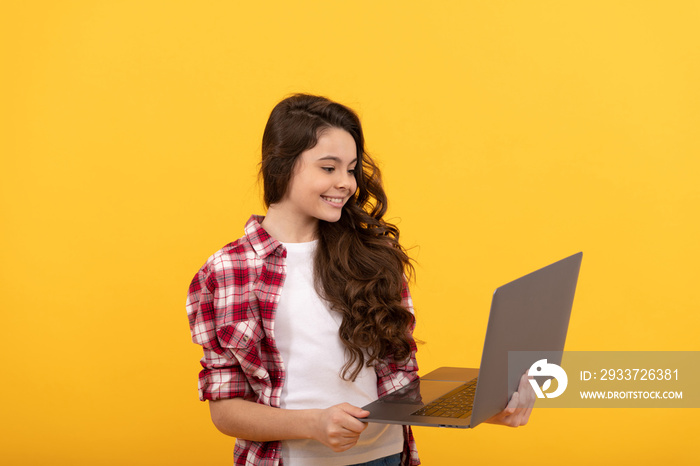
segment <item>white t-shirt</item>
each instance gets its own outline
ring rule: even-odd
[[[285,283],[281,291],[275,319],[275,341],[285,366],[286,376],[281,395],[281,409],[323,409],[344,402],[361,407],[377,399],[377,378],[374,369],[365,367],[354,382],[344,380],[340,375],[345,362],[345,348],[340,339],[338,332],[342,319],[341,315],[330,310],[328,304],[319,297],[313,284],[313,258],[317,241],[305,243],[283,243],[287,251],[287,267]],[[364,462],[401,452],[403,448],[403,432],[401,426],[371,423],[362,433],[356,446],[344,452],[336,453],[316,440],[291,440],[282,442],[282,458],[287,466],[338,466]]]

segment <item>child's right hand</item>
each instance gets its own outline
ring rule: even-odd
[[[318,411],[318,421],[316,424],[316,430],[314,438],[336,452],[341,452],[349,449],[354,446],[357,442],[361,433],[366,429],[368,424],[360,421],[356,418],[362,418],[368,416],[370,412],[347,403],[343,403]]]

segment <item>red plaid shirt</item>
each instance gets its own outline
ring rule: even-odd
[[[214,400],[238,397],[279,408],[281,391],[285,378],[285,371],[280,354],[275,345],[273,324],[280,291],[285,279],[286,267],[286,251],[283,245],[271,237],[260,225],[263,217],[251,216],[245,227],[245,236],[226,246],[210,257],[191,282],[188,295],[187,309],[193,341],[203,347],[202,370],[199,375],[199,394],[201,400]],[[402,364],[389,359],[376,366],[378,397],[399,389],[417,378],[416,347],[411,338],[413,349],[410,360]],[[281,464],[280,453],[280,442],[259,442],[237,439],[234,451],[234,464],[238,466],[269,466]],[[412,432],[409,426],[404,426],[405,444],[402,465],[420,465]],[[403,304],[412,310],[412,301],[406,286],[403,293]]]

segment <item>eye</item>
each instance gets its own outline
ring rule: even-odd
[[[349,173],[354,175],[356,171],[356,168],[352,168],[348,170],[348,174]]]
[[[323,170],[329,173],[332,173],[335,169],[335,167],[321,167],[322,169]]]

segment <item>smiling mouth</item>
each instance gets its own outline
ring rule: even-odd
[[[338,198],[323,196],[321,196],[322,199],[331,204],[335,206],[342,206],[344,203],[344,198]]]

